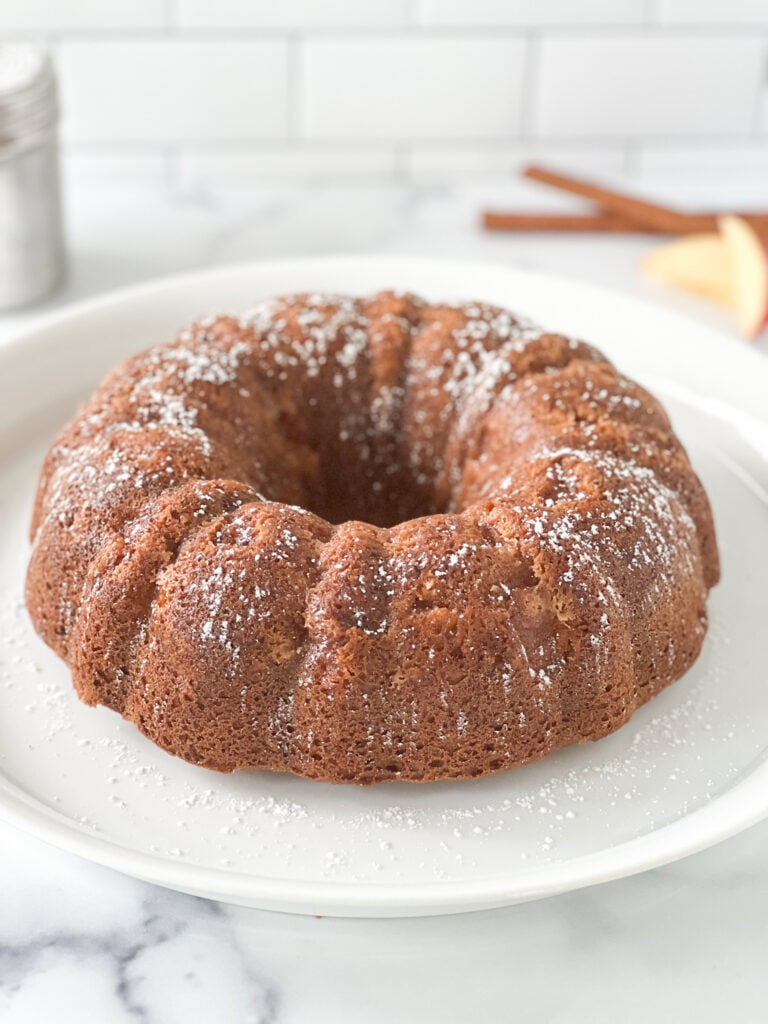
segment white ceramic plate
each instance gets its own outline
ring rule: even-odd
[[[286,911],[347,915],[406,915],[450,912],[510,904],[637,872],[704,848],[768,814],[768,700],[766,696],[768,539],[768,364],[744,345],[686,320],[605,291],[507,268],[387,257],[311,260],[235,267],[167,280],[80,305],[0,349],[0,817],[53,844],[152,882],[231,902]],[[20,601],[27,556],[26,528],[40,460],[52,437],[110,366],[131,352],[167,338],[195,314],[243,307],[272,294],[307,288],[362,292],[386,287],[410,288],[434,299],[492,300],[600,345],[624,370],[652,387],[665,401],[713,500],[723,558],[723,581],[711,597],[711,629],[703,654],[689,675],[645,707],[618,733],[600,742],[560,752],[543,762],[484,780],[423,786],[337,787],[260,773],[219,776],[164,755],[113,713],[79,705],[64,666],[36,639]]]

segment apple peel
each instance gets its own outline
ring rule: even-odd
[[[740,330],[748,337],[755,337],[765,325],[768,318],[768,255],[764,243],[749,224],[738,216],[724,216],[719,219],[720,235],[726,248],[730,270],[731,304],[737,315]]]

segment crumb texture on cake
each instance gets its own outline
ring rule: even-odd
[[[481,303],[435,306],[409,294],[386,292],[365,298],[306,293],[263,302],[241,316],[224,315],[197,321],[172,342],[134,356],[113,370],[51,448],[43,466],[33,518],[26,601],[37,632],[69,664],[81,699],[117,710],[162,748],[191,762],[223,771],[267,769],[338,782],[423,781],[475,777],[530,762],[566,745],[600,738],[624,724],[636,708],[685,673],[697,657],[706,631],[706,596],[720,574],[709,500],[659,403],[588,344],[542,330],[502,309]]]

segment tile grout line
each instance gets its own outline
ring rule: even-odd
[[[209,41],[213,43],[266,41],[278,42],[293,34],[308,39],[336,39],[340,41],[418,39],[457,39],[473,42],[485,39],[524,38],[533,33],[557,39],[603,39],[619,36],[654,40],[662,37],[698,39],[753,40],[756,36],[768,39],[768,20],[745,23],[734,22],[712,23],[676,23],[640,20],[613,24],[541,24],[534,21],[520,24],[448,25],[426,25],[419,23],[373,26],[323,26],[291,27],[225,26],[198,28],[179,24],[176,0],[166,0],[162,24],[158,26],[88,27],[2,28],[3,38],[29,40],[52,34],[67,41],[87,43],[143,42],[154,39],[167,42],[170,33],[175,41]]]
[[[163,0],[163,9],[164,33],[169,36],[179,33],[180,28],[180,16],[178,0]]]
[[[539,33],[531,33],[526,40],[522,81],[522,94],[517,137],[526,142],[535,137],[535,126],[537,122],[540,76],[540,62],[541,40]]]
[[[627,140],[624,144],[624,165],[623,172],[630,176],[635,176],[639,174],[642,166],[641,149],[641,143],[637,140]]]
[[[757,93],[755,100],[753,115],[753,131],[757,141],[763,136],[764,128],[763,124],[764,116],[763,114],[764,108],[768,108],[768,44],[764,48],[760,78],[758,82]]]
[[[411,158],[412,154],[412,144],[406,142],[397,144],[393,148],[393,160],[392,179],[395,184],[406,185],[413,184],[413,170]]]
[[[183,149],[182,145],[177,144],[162,147],[164,162],[164,169],[163,182],[167,195],[172,196],[180,190],[182,173],[181,173]]]
[[[286,38],[286,94],[285,127],[286,142],[293,144],[300,138],[301,116],[301,97],[304,71],[303,64],[303,42],[300,33],[291,33]]]

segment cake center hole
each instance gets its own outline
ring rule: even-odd
[[[336,464],[327,465],[320,481],[308,494],[308,509],[335,524],[353,520],[361,520],[377,526],[388,528],[408,520],[449,510],[438,507],[430,482],[419,484],[394,466],[391,471],[371,478],[362,465],[340,465]]]

